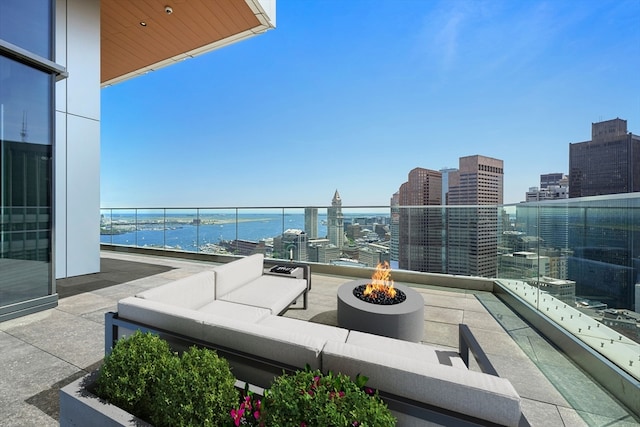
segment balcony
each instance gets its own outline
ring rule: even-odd
[[[290,310],[284,315],[329,324],[336,322],[336,289],[346,281],[371,275],[371,264],[386,257],[406,268],[395,268],[392,274],[395,281],[410,285],[425,297],[424,343],[458,349],[457,324],[467,323],[501,376],[509,379],[523,399],[523,413],[531,425],[636,425],[639,421],[638,344],[629,330],[608,327],[603,303],[617,300],[619,293],[592,294],[571,304],[574,295],[580,296],[581,284],[569,274],[588,275],[578,269],[582,258],[593,276],[598,265],[615,272],[637,267],[637,209],[638,197],[617,197],[564,203],[486,207],[342,207],[348,244],[342,255],[321,238],[310,239],[293,230],[304,229],[305,208],[159,209],[102,209],[102,273],[56,281],[60,300],[58,308],[0,323],[0,337],[4,348],[1,357],[0,389],[13,391],[3,396],[1,418],[42,425],[55,425],[58,388],[97,366],[103,357],[104,312],[114,310],[119,299],[258,249],[278,258],[325,257],[323,262],[311,261],[313,286],[307,310]],[[460,274],[464,250],[484,268],[495,268],[495,276],[487,278]],[[402,240],[426,230],[426,224],[440,224],[438,232],[428,231],[430,251],[420,247],[419,242]],[[328,222],[322,208],[317,208],[317,238],[326,236]],[[483,223],[495,229],[494,237],[459,230]],[[545,226],[554,230],[550,237],[567,240],[564,247],[546,248]],[[477,242],[495,244],[492,264],[481,260],[487,249]],[[437,273],[409,270],[425,262],[442,270]],[[609,256],[594,263],[594,254]],[[574,232],[580,235],[579,245],[574,245]],[[408,242],[406,250],[396,247],[400,242]],[[625,280],[627,273],[611,276]],[[451,275],[449,265],[459,272]],[[180,232],[189,237],[180,241]]]
[[[384,260],[389,260],[401,275],[415,270],[408,281],[414,285],[438,285],[446,288],[459,287],[462,276],[491,278],[493,294],[539,330],[612,393],[638,412],[640,371],[640,322],[634,320],[635,290],[640,282],[640,215],[638,194],[631,194],[498,206],[372,206],[342,207],[340,215],[347,244],[340,250],[329,240],[331,207],[120,209],[103,209],[101,243],[115,247],[142,247],[189,257],[211,255],[222,257],[262,252],[268,257],[309,262],[314,272],[365,278],[367,269]],[[542,364],[541,371],[548,376],[556,375]]]
[[[60,300],[58,308],[0,323],[0,338],[2,342],[0,386],[2,390],[13,390],[4,395],[0,413],[4,420],[16,420],[15,425],[56,425],[57,389],[98,366],[104,354],[104,313],[115,309],[119,299],[191,274],[217,263],[213,256],[144,249],[105,246],[101,254],[101,273],[61,280],[57,284]],[[492,284],[491,280],[434,275],[429,280],[442,279],[439,285],[425,285],[424,274],[397,271],[396,281],[410,284],[425,298],[425,317],[423,342],[458,350],[458,323],[467,323],[500,375],[509,379],[523,399],[523,412],[530,425],[636,425],[637,416],[608,393],[585,370],[581,369],[547,339],[503,302],[499,293],[490,290],[477,290]],[[308,310],[290,310],[284,315],[311,321],[330,324],[336,322],[336,290],[341,284],[371,270],[339,266],[328,266],[321,272],[314,272]]]

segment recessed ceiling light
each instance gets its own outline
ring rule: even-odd
[[[141,21],[140,24],[141,26],[146,27],[147,25],[148,24],[144,21]]]

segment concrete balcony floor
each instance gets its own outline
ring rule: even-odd
[[[58,389],[99,366],[104,354],[104,312],[115,311],[118,300],[210,267],[211,263],[180,259],[102,251],[101,273],[56,281],[60,299],[57,308],[0,323],[0,419],[4,426],[52,426],[58,424]],[[640,421],[491,293],[423,286],[416,288],[425,298],[424,342],[458,350],[458,323],[467,323],[500,375],[510,380],[522,398],[523,413],[532,426],[636,426]],[[286,316],[329,324],[336,324],[336,295],[338,287],[353,278],[328,275],[313,274],[308,310],[288,310]]]

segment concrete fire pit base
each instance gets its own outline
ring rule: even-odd
[[[358,286],[369,283],[370,279],[362,279],[345,283],[338,289],[337,298],[337,317],[339,326],[347,329],[370,333],[413,342],[420,342],[423,336],[424,322],[424,300],[421,294],[406,286],[396,284],[395,288],[405,292],[407,299],[401,303],[392,305],[379,305],[366,302],[361,300],[353,294],[353,290]]]

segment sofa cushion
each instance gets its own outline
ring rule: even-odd
[[[305,279],[285,278],[280,276],[270,275],[264,275],[226,294],[219,296],[218,299],[231,302],[270,309],[273,314],[278,314],[285,310],[292,302],[306,290],[307,283]]]
[[[169,305],[165,303],[133,297],[128,297],[118,302],[118,316],[123,319],[137,322],[148,326],[179,334],[188,337],[202,340],[205,335],[203,331],[203,323],[219,325],[223,327],[236,327],[241,324],[240,329],[246,329],[251,327],[251,323],[271,315],[269,310],[252,307],[240,306],[236,304],[222,302],[215,305],[208,305],[205,310],[193,310]]]
[[[312,369],[320,369],[320,355],[326,341],[327,340],[313,336],[270,327],[259,324],[250,324],[243,322],[221,322],[208,318],[204,323],[204,340],[212,344],[254,355],[298,368],[304,368],[307,363]]]
[[[465,370],[431,363],[418,363],[414,358],[406,357],[349,344],[330,341],[324,347],[322,358],[322,371],[341,372],[352,377],[360,373],[369,377],[368,385],[396,395],[507,426],[517,426],[521,417],[520,398],[510,382],[506,379],[474,371]]]
[[[152,300],[134,297],[129,297],[118,301],[118,318],[137,322],[155,328],[161,329],[198,339],[203,339],[203,329],[202,322],[209,314],[201,313],[197,311]]]
[[[184,308],[197,309],[214,300],[215,298],[215,273],[211,270],[206,270],[187,277],[136,294],[136,297],[165,303]]]
[[[459,354],[455,351],[424,344],[417,343],[351,330],[346,342],[361,347],[415,359],[420,363],[431,363],[454,367],[467,370],[467,367]]]
[[[279,316],[269,316],[257,322],[262,325],[281,330],[305,334],[331,341],[345,342],[349,333],[347,329],[291,318]]]
[[[216,279],[215,300],[234,290],[241,287],[247,283],[260,277],[263,273],[263,269],[264,255],[260,254],[255,254],[215,267],[214,270]]]
[[[271,311],[267,309],[245,305],[219,300],[215,300],[201,308],[197,311],[204,313],[210,313],[222,317],[240,320],[250,323],[254,323],[271,316]]]

